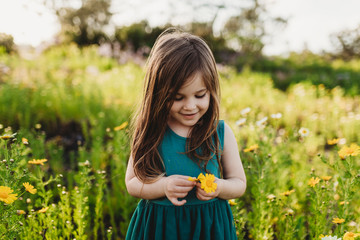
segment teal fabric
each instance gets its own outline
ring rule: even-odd
[[[151,200],[140,200],[140,201],[133,215],[127,232],[126,239],[130,240],[145,239],[163,240],[218,239],[224,239],[228,240],[237,239],[232,213],[229,205],[226,200],[216,198],[208,201],[202,201],[196,198],[195,188],[184,198],[188,201],[182,206],[175,206],[166,198]],[[202,169],[183,152],[185,152],[186,138],[179,136],[168,127],[162,143],[159,147],[159,152],[164,162],[166,174],[168,176],[175,174],[197,177],[201,172],[205,173],[204,169]],[[217,177],[220,177],[219,167],[215,155],[207,166],[207,170],[212,173]],[[217,128],[221,146],[223,150],[224,138],[224,122],[220,121]]]

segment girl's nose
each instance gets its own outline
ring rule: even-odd
[[[187,101],[186,101],[183,107],[184,110],[192,110],[196,108],[196,105],[194,101],[190,100],[189,100]]]

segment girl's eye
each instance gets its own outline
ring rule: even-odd
[[[198,96],[194,96],[197,98],[201,98],[205,97],[206,93],[205,94]]]
[[[176,101],[180,101],[184,98],[182,97],[175,97],[174,101],[175,100]]]

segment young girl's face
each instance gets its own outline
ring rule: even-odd
[[[177,93],[175,97],[174,102],[170,110],[170,117],[167,123],[173,127],[179,128],[184,130],[188,130],[196,124],[206,112],[208,110],[210,102],[210,92],[206,87],[200,73],[197,73],[191,78],[187,80]]]

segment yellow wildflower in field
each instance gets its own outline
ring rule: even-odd
[[[345,222],[345,219],[335,218],[334,217],[332,222],[337,224],[341,224],[341,223]]]
[[[343,237],[343,240],[353,240],[357,237],[360,237],[360,233],[346,232]]]
[[[291,190],[289,190],[279,194],[283,196],[288,196],[292,193],[296,191],[293,189]]]
[[[126,120],[125,122],[118,126],[114,128],[114,131],[119,131],[125,128],[128,124],[128,123]]]
[[[232,199],[228,200],[228,201],[230,205],[230,206],[234,206],[238,204],[235,202],[235,199]]]
[[[314,187],[315,187],[316,184],[320,182],[320,178],[316,177],[317,178],[312,177],[309,181],[308,184],[309,186]]]
[[[13,194],[12,192],[14,191],[12,189],[6,186],[0,186],[0,201],[2,201],[6,203],[6,204],[10,204],[14,202],[17,198],[17,194]]]
[[[26,191],[30,192],[31,194],[35,194],[37,192],[37,188],[36,190],[32,185],[27,182],[26,182],[24,183],[23,184],[24,188],[25,186]]]
[[[47,207],[43,208],[39,210],[38,209],[38,213],[45,213],[49,208],[50,207]]]
[[[321,176],[321,179],[325,181],[329,181],[332,177],[333,176]]]
[[[27,213],[26,212],[22,210],[18,210],[15,212],[19,215],[23,215]]]
[[[352,143],[349,147],[347,146],[343,146],[338,152],[339,155],[341,159],[345,159],[348,156],[358,156],[356,155],[360,154],[360,146],[354,143]]]
[[[44,165],[44,161],[45,162],[49,161],[46,159],[35,159],[28,161],[29,164],[40,165]]]
[[[28,139],[24,138],[22,138],[22,143],[26,145],[29,144]]]
[[[327,140],[327,144],[329,145],[333,145],[337,144],[340,140],[339,138],[333,138],[335,139],[331,139]]]
[[[345,201],[342,201],[338,203],[341,205],[349,204],[348,200],[345,204]]]
[[[257,149],[259,148],[258,144],[253,144],[255,145],[252,145],[249,147],[243,150],[245,152],[253,152]]]

